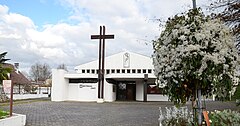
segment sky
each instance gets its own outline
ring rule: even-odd
[[[153,51],[151,41],[159,37],[160,31],[159,22],[155,19],[160,19],[164,21],[168,18],[192,8],[192,0],[0,0],[0,53],[4,52],[8,52],[6,58],[12,59],[8,62],[13,63],[17,62],[20,63],[20,70],[28,73],[31,66],[36,63],[45,63],[49,64],[51,68],[57,68],[58,65],[65,64],[69,71],[73,71],[75,66],[94,60],[97,60],[98,56],[98,40],[91,40],[90,37],[93,34],[99,34],[99,26],[105,25],[106,29],[106,34],[114,34],[115,38],[112,40],[106,40],[106,54],[107,56],[118,53],[122,51],[129,51],[148,56],[151,56]],[[206,1],[199,0],[196,5],[199,7],[204,7],[207,5]]]

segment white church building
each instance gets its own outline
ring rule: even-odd
[[[103,101],[107,102],[120,101],[166,101],[168,100],[167,96],[162,96],[162,90],[156,86],[155,81],[154,69],[151,58],[143,55],[127,51],[125,51],[106,57],[105,60],[104,89],[103,94]],[[75,73],[69,73],[62,69],[52,69],[52,88],[51,101],[73,101],[96,102],[99,100],[98,95],[98,71],[99,73],[98,66],[99,68],[98,59],[75,67]]]

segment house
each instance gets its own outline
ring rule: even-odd
[[[11,79],[14,86],[13,91],[13,93],[17,94],[24,93],[27,91],[25,90],[27,86],[29,86],[31,83],[21,72],[19,69],[19,63],[15,63],[14,65],[7,63],[5,63],[4,62],[3,67],[7,67],[12,69],[12,72],[10,74],[10,81]]]
[[[97,60],[80,65],[75,67],[75,73],[69,73],[62,69],[52,69],[52,90],[51,101],[78,101],[97,102],[102,99],[104,101],[108,102],[112,102],[117,100],[124,101],[166,101],[169,99],[165,96],[163,96],[161,88],[158,88],[155,83],[156,76],[154,74],[154,67],[152,63],[152,58],[139,54],[127,51],[125,51],[106,57],[105,60],[104,85],[103,88],[103,98],[99,97],[101,85],[99,87],[98,81],[99,65]]]

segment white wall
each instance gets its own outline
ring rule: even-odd
[[[105,69],[154,69],[154,66],[152,64],[152,59],[150,57],[135,53],[127,51],[126,52],[122,52],[109,56],[108,55],[105,59]],[[80,73],[82,72],[78,70],[84,69],[98,69],[98,60],[94,60],[94,61],[76,66],[74,69],[78,71],[75,72]],[[130,64],[129,68],[125,68],[124,65],[123,57],[125,53],[129,53],[130,57]]]
[[[63,101],[67,100],[68,96],[68,79],[66,79],[64,78],[64,74],[67,73],[65,70],[61,69],[52,69],[52,87],[51,100],[54,101]]]
[[[71,84],[70,82],[69,87],[68,96],[68,100],[75,101],[79,101],[78,97],[79,85],[80,84]]]
[[[143,101],[143,81],[136,81],[136,101]]]
[[[143,92],[144,94],[143,89],[144,88],[143,83],[145,82],[141,81],[137,81],[136,84],[136,101],[144,101],[144,99]],[[147,94],[147,101],[168,101],[168,97],[166,96],[164,96],[160,94]]]
[[[81,83],[71,84],[70,82],[69,87],[68,96],[68,100],[79,101],[84,101],[89,102],[98,100],[97,99],[97,86],[96,84],[98,83]]]
[[[104,88],[104,100],[108,102],[112,102],[116,100],[116,92],[113,92],[113,87],[114,85],[113,84],[109,84],[108,81],[107,83],[105,79],[105,81],[104,85],[105,83]]]
[[[168,97],[166,96],[165,96],[158,94],[147,94],[147,101],[168,101]]]
[[[80,83],[79,85],[78,90],[79,89],[78,93],[79,97],[79,100],[82,101],[96,101],[97,99],[97,88],[96,83]],[[79,87],[83,87],[81,88],[79,88]]]
[[[50,94],[51,92],[51,87],[38,87],[36,91],[38,95],[39,94]]]
[[[6,118],[0,120],[0,126],[25,126],[26,124],[26,115],[13,113],[13,116]]]

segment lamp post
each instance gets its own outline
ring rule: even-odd
[[[192,0],[193,2],[193,9],[196,9],[196,0]]]
[[[201,98],[202,100],[201,93],[201,86],[198,85],[198,89],[197,87],[196,92],[198,100],[198,125],[201,126],[202,124],[202,105]],[[193,2],[193,9],[196,9],[196,0],[192,0]]]

